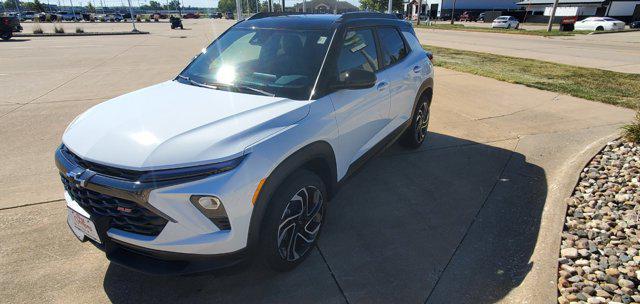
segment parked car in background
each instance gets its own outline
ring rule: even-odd
[[[200,14],[198,13],[188,13],[184,15],[184,18],[187,19],[196,19],[200,18]]]
[[[65,11],[60,11],[56,13],[61,19],[59,20],[66,21],[78,21],[82,20],[82,15],[78,13],[69,12]]]
[[[221,12],[217,12],[210,15],[210,17],[214,19],[222,19],[223,16]]]
[[[491,27],[493,28],[518,29],[519,27],[519,22],[515,17],[511,16],[500,16],[493,20]]]
[[[170,16],[169,20],[171,29],[175,29],[177,28],[184,29],[182,22],[180,17],[176,16]]]
[[[128,12],[123,14],[122,13],[123,20],[130,20],[132,19],[131,15],[132,14]],[[136,14],[132,15],[134,16],[134,18],[138,16]]]
[[[466,12],[462,12],[464,13],[460,15],[459,21],[464,22],[469,22],[476,21],[476,19],[473,14],[474,13],[468,12],[470,11],[465,11]]]
[[[33,11],[24,11],[26,12],[22,12],[21,19],[23,21],[32,20],[37,17],[37,13]]]
[[[20,21],[19,17],[15,16],[2,16],[0,19],[0,38],[5,41],[11,39],[14,32],[20,32],[24,28],[20,25]]]
[[[575,30],[598,31],[607,31],[624,30],[625,26],[625,22],[609,17],[589,17],[575,23],[574,26]]]
[[[484,13],[480,13],[476,19],[476,22],[485,22],[486,14]]]
[[[234,19],[234,15],[233,12],[229,11],[225,13],[225,18],[228,19]]]
[[[107,14],[105,18],[105,21],[110,22],[120,22],[124,20],[124,19],[123,15],[117,13],[115,14]]]
[[[139,271],[160,274],[184,274],[212,270],[254,259],[278,271],[288,271],[299,265],[314,249],[325,222],[327,206],[339,214],[341,203],[330,207],[330,201],[344,181],[370,158],[397,140],[407,149],[419,149],[427,137],[434,82],[433,67],[410,24],[387,14],[371,13],[349,13],[328,16],[288,14],[284,23],[282,15],[258,14],[233,26],[207,47],[175,78],[101,103],[80,115],[69,124],[54,155],[67,205],[51,208],[65,208],[70,231],[81,241],[89,241],[104,252],[112,262]],[[405,174],[421,174],[406,168]],[[366,207],[366,200],[353,202]]]
[[[640,29],[640,21],[635,21],[631,23],[630,24],[630,28],[635,29]]]
[[[90,13],[82,13],[82,20],[89,22],[94,22],[96,20],[95,15],[96,14]]]

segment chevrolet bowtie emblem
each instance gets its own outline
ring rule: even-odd
[[[96,173],[90,170],[81,168],[76,168],[66,173],[66,176],[74,180],[77,186],[78,185],[82,187],[85,187],[88,180],[96,174]]]

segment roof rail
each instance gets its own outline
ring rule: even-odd
[[[385,13],[371,12],[349,12],[342,14],[342,16],[338,19],[341,20],[349,20],[356,19],[373,18],[394,19],[398,19],[398,17],[394,15]]]
[[[264,18],[278,16],[298,15],[303,15],[306,13],[292,12],[261,12],[253,15],[246,19],[249,20],[261,19]]]

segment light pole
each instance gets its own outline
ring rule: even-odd
[[[417,15],[417,25],[420,25],[420,18],[422,7],[422,0],[418,0]]]
[[[553,20],[555,16],[557,7],[559,2],[559,0],[555,0],[554,3],[549,19],[548,23],[547,32],[551,32],[552,28]]]
[[[75,21],[77,20],[75,11],[74,6],[72,0],[70,0],[71,8],[74,20]]]
[[[302,7],[303,13],[306,13],[306,0],[303,0]]]
[[[21,10],[19,4],[19,0],[15,0],[16,6],[17,12],[18,10],[18,15],[21,16]]]
[[[137,28],[136,30],[135,19],[131,3],[131,0],[128,0],[129,8],[130,12],[130,16],[133,28],[132,32],[138,32]]]
[[[450,24],[454,25],[454,17],[456,2],[456,0],[453,0],[452,8],[451,13],[451,19]]]
[[[388,14],[392,14],[392,0],[388,0],[388,8],[387,12]]]
[[[236,9],[237,19],[238,21],[241,20],[242,16],[242,5],[241,0],[236,0]]]

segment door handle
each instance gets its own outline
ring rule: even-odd
[[[414,66],[413,68],[413,72],[416,73],[417,73],[421,72],[422,68],[421,66]]]
[[[380,82],[377,86],[377,90],[380,91],[384,90],[387,87],[388,83],[386,82]]]

